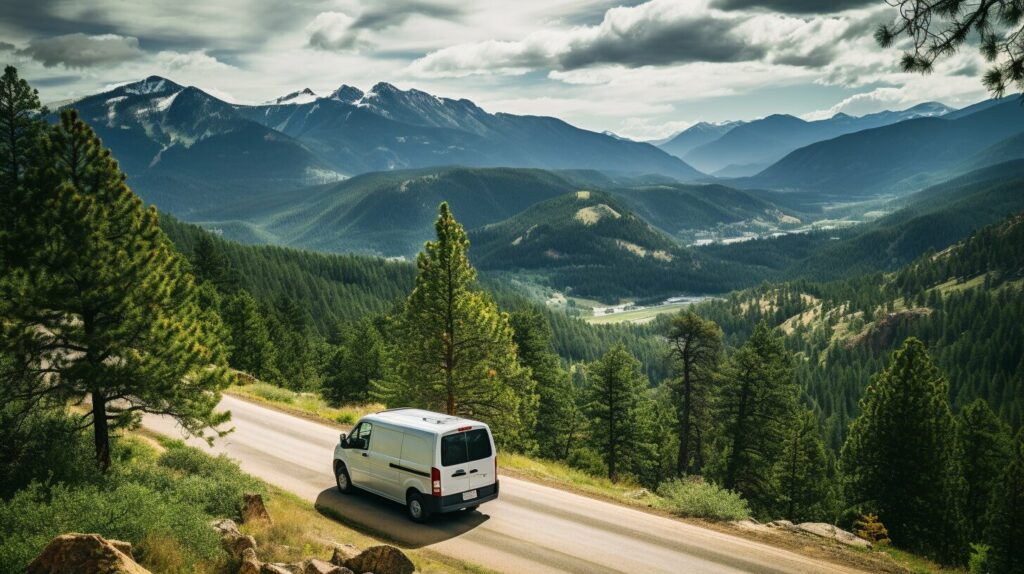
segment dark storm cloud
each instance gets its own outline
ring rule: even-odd
[[[794,14],[828,14],[850,9],[880,4],[879,0],[716,0],[714,7],[726,10],[760,8],[772,11]]]
[[[371,3],[371,7],[362,12],[351,25],[352,30],[379,30],[400,25],[413,15],[418,15],[438,19],[456,19],[462,16],[462,10],[451,5],[422,1],[388,1]]]
[[[764,48],[752,45],[740,36],[732,33],[734,22],[709,18],[665,20],[651,18],[641,26],[607,27],[595,38],[574,42],[568,51],[561,56],[558,63],[562,69],[575,69],[597,64],[621,64],[633,66],[670,64],[696,62],[734,62],[761,59],[765,54]]]
[[[11,52],[15,50],[16,46],[10,43],[0,41],[0,53],[5,52]]]
[[[19,50],[17,54],[28,56],[48,67],[62,65],[68,68],[85,68],[100,65],[116,64],[135,59],[142,55],[137,38],[112,34],[91,36],[81,33],[75,33],[59,36],[31,40],[26,48]]]

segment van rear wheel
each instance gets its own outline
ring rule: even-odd
[[[422,495],[416,491],[408,495],[407,500],[407,511],[410,518],[414,521],[420,523],[426,522],[429,518],[430,514],[425,505]]]
[[[339,493],[348,494],[352,492],[353,488],[350,477],[344,464],[338,464],[335,469],[336,483]]]

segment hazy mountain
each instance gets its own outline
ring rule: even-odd
[[[309,188],[297,193],[271,194],[250,202],[224,205],[195,216],[193,220],[223,232],[226,237],[254,243],[274,243],[331,252],[358,252],[392,256],[411,256],[421,249],[424,241],[433,237],[437,208],[442,201],[448,201],[457,218],[468,228],[478,227],[507,218],[539,202],[576,189],[571,182],[553,173],[531,169],[502,169],[436,168],[364,174],[339,183]]]
[[[826,196],[861,196],[912,191],[962,173],[964,160],[999,142],[1024,131],[1024,109],[1016,99],[1004,100],[994,104],[980,105],[969,115],[912,119],[878,128],[857,132],[807,146],[791,153],[756,176],[735,183],[746,186],[810,192]]]
[[[183,213],[231,198],[236,198],[267,190],[287,190],[338,179],[342,177],[301,142],[243,117],[230,105],[194,87],[185,87],[156,76],[76,101],[72,105],[114,152],[134,189],[146,199],[169,211]]]
[[[658,147],[675,156],[682,158],[693,149],[718,139],[728,132],[744,123],[740,121],[730,121],[732,122],[717,123],[699,122],[663,142],[657,143]]]
[[[856,117],[841,113],[827,119],[812,121],[806,121],[793,116],[777,114],[736,126],[717,138],[693,148],[682,156],[690,164],[707,173],[725,170],[722,175],[737,176],[752,175],[764,167],[784,157],[787,153],[813,143],[834,138],[846,134],[882,126],[914,118],[940,116],[952,110],[940,103],[929,102],[900,111],[887,111]]]

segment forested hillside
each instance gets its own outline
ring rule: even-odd
[[[697,307],[698,312],[722,325],[728,342],[736,346],[748,337],[757,323],[763,319],[784,333],[786,346],[800,357],[797,370],[804,398],[825,420],[829,446],[840,447],[849,423],[859,412],[858,404],[871,375],[885,365],[890,350],[911,335],[925,341],[937,364],[950,378],[949,397],[955,410],[978,398],[986,399],[1000,417],[1018,429],[1024,421],[1024,333],[1020,328],[1024,321],[1024,215],[1015,215],[1010,220],[981,229],[967,240],[939,253],[928,253],[895,273],[867,275],[830,283],[797,282],[765,286],[733,294],[725,301],[705,303]]]

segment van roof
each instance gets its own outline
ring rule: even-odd
[[[384,422],[437,434],[441,434],[467,426],[488,426],[484,423],[461,417],[439,413],[421,409],[408,408],[387,409],[380,412],[364,416],[362,420]]]

